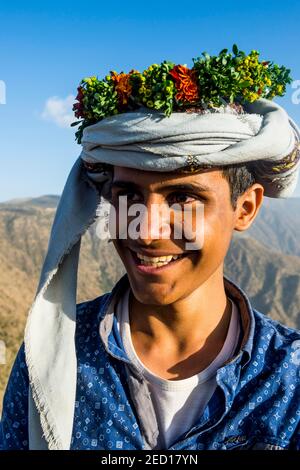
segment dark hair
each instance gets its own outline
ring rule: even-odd
[[[232,208],[235,210],[237,206],[237,201],[239,196],[240,196],[249,188],[256,182],[255,174],[253,169],[253,165],[244,163],[228,165],[219,166],[215,166],[207,164],[200,165],[191,163],[184,167],[175,170],[175,173],[184,174],[198,173],[202,171],[219,170],[222,172],[222,176],[228,181],[230,189],[230,195]]]
[[[236,209],[238,197],[240,196],[249,188],[256,182],[254,174],[252,169],[250,165],[244,164],[240,164],[228,165],[221,167],[223,177],[229,182],[230,190],[231,202],[233,209]]]

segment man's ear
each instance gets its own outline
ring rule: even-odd
[[[239,231],[244,231],[248,229],[251,225],[256,217],[258,213],[263,201],[264,189],[261,184],[255,183],[243,194],[238,198],[237,202],[237,206],[235,212],[235,221],[234,230]]]

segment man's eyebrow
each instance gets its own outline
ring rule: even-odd
[[[161,185],[159,189],[162,191],[168,190],[177,191],[175,190],[188,191],[209,192],[215,192],[212,188],[203,184],[198,183],[194,182],[195,183],[182,183],[165,185]],[[131,181],[115,180],[112,184],[112,188],[129,188],[139,190],[143,188],[136,183]]]

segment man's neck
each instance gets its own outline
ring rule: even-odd
[[[152,364],[152,371],[156,367],[156,372],[165,370],[164,377],[169,378],[181,378],[199,372],[213,360],[222,348],[227,335],[231,314],[231,304],[225,293],[223,275],[223,270],[219,270],[203,284],[186,297],[177,301],[173,304],[160,306],[142,304],[132,295],[130,296],[129,311],[132,340],[135,348],[142,361],[147,365]],[[179,363],[183,364],[181,369]],[[160,356],[165,353],[165,357]],[[173,373],[169,371],[173,368]]]

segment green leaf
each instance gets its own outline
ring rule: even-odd
[[[246,80],[245,81],[239,82],[239,86],[242,88],[246,88],[246,87],[250,86],[250,82]]]
[[[238,48],[236,44],[234,44],[232,48],[232,53],[233,51],[234,55],[237,55],[238,53]]]

